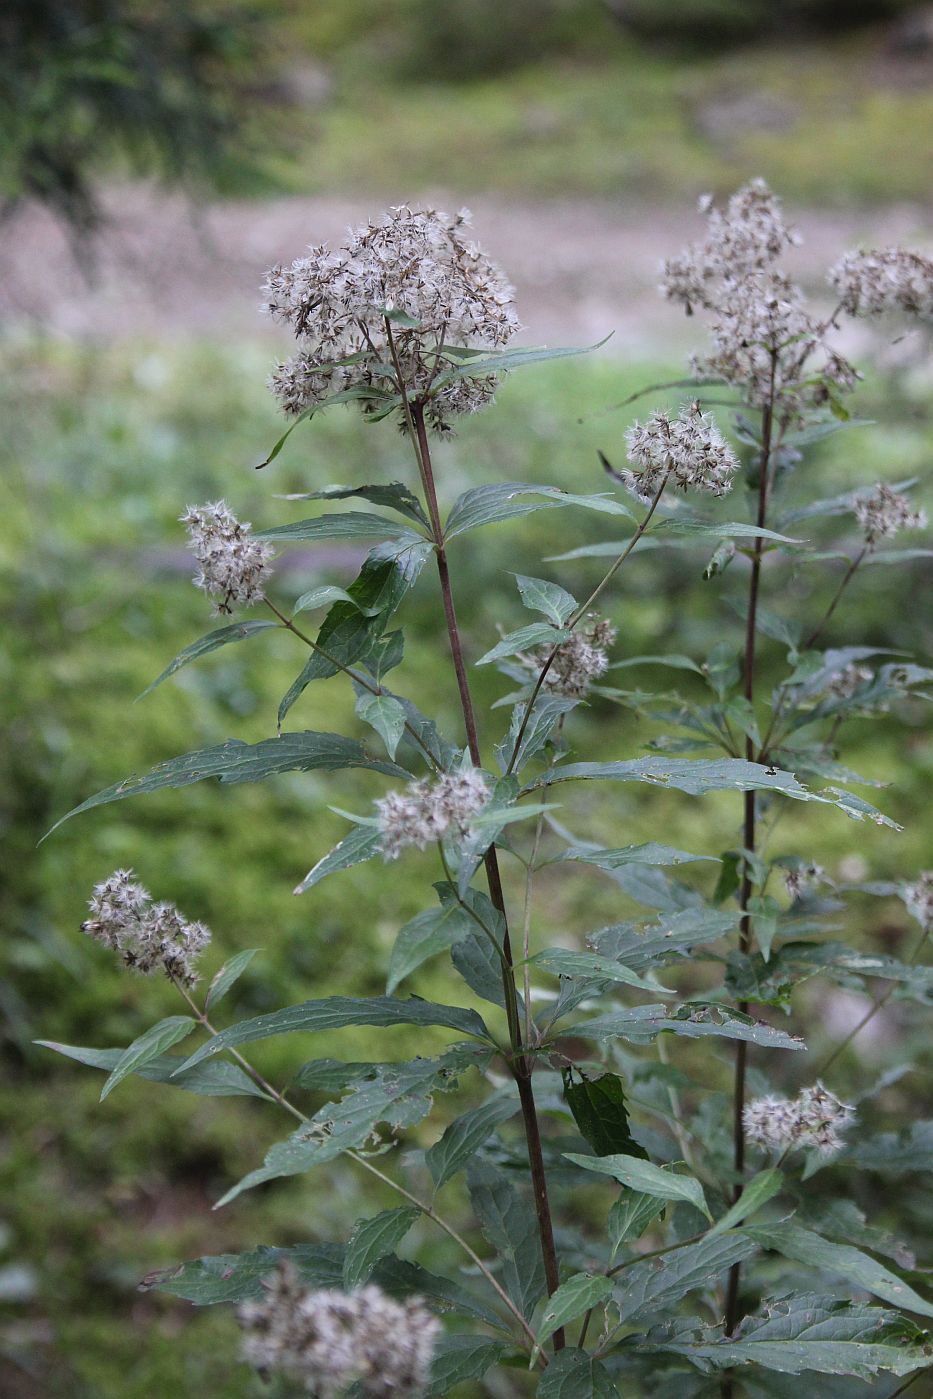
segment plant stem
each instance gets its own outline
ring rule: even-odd
[[[848,1046],[883,1008],[896,990],[897,982],[893,980],[887,989],[875,1001],[863,1017],[829,1054],[815,1072],[815,1077],[820,1078],[836,1061]],[[926,928],[922,933],[905,965],[909,967],[914,966],[933,928]]]
[[[754,703],[758,604],[764,540],[760,535],[755,538],[749,586],[743,673],[743,694],[750,706]],[[733,1190],[733,1201],[737,1200],[741,1194],[745,1163],[745,1138],[743,1121],[747,1065],[747,1043],[739,1040],[736,1049],[733,1106],[733,1162],[736,1180]],[[763,530],[766,524],[774,415],[775,384],[777,367],[777,351],[772,349],[769,396],[762,409],[762,430],[758,486],[757,527]],[[744,860],[739,902],[742,913],[739,936],[739,952],[748,956],[752,943],[751,917],[748,911],[753,885],[749,862]],[[738,1296],[742,1264],[736,1262],[729,1271],[725,1312],[725,1334],[731,1336],[739,1320]],[[743,827],[743,846],[753,854],[756,847],[756,795],[753,789],[744,794]],[[745,749],[746,761],[753,762],[756,756],[754,740],[746,734]],[[722,1385],[722,1399],[731,1399],[733,1388],[731,1376],[725,1375]],[[748,1014],[748,1003],[743,1001],[737,1006],[741,1012]]]

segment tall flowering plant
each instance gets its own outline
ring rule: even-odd
[[[933,263],[903,250],[847,254],[829,274],[837,309],[821,318],[780,266],[793,237],[769,188],[757,180],[708,214],[706,237],[664,266],[663,294],[708,318],[713,343],[684,383],[694,395],[677,413],[658,409],[628,429],[626,466],[603,462],[616,490],[580,495],[525,481],[474,487],[443,508],[435,479],[434,448],[462,414],[487,407],[504,372],[562,353],[509,347],[518,325],[508,282],[468,237],[467,218],[402,208],[268,276],[267,310],[294,329],[298,349],[271,377],[291,427],[340,402],[398,425],[412,454],[412,480],[315,489],[307,500],[367,502],[254,533],[223,501],[188,508],[182,517],[198,564],[195,579],[222,615],[252,605],[267,615],[226,623],[180,652],[155,684],[212,650],[279,627],[306,650],[302,668],[280,704],[276,735],[185,754],[90,797],[77,810],[211,777],[232,784],[293,772],[369,769],[388,785],[296,886],[302,896],[365,860],[405,861],[411,848],[437,853],[435,895],[397,935],[383,996],[317,998],[218,1028],[218,1007],[254,953],[233,956],[200,995],[196,966],[210,933],[149,894],[131,870],[116,870],[93,891],[86,931],[139,973],[164,972],[186,1005],[123,1049],[54,1048],[108,1073],[103,1095],[136,1074],[200,1094],[248,1094],[291,1119],[291,1131],[221,1200],[342,1157],[396,1193],[399,1204],[358,1222],[347,1242],[200,1259],[152,1277],[149,1284],[199,1303],[240,1303],[244,1360],[285,1388],[322,1397],[531,1392],[548,1399],[641,1395],[791,1396],[807,1374],[811,1394],[900,1393],[929,1363],[930,1285],[904,1254],[893,1259],[853,1203],[836,1213],[809,1209],[807,1180],[831,1163],[856,1168],[897,1163],[898,1139],[882,1137],[867,1155],[853,1148],[858,1112],[833,1083],[838,1054],[893,995],[928,999],[933,973],[922,957],[933,922],[933,875],[900,884],[839,885],[812,859],[781,852],[779,818],[796,803],[820,803],[833,818],[894,824],[849,787],[861,780],[839,761],[846,723],[892,708],[933,673],[865,646],[826,646],[826,634],[855,578],[879,559],[897,560],[890,540],[925,523],[902,486],[868,484],[831,499],[809,499],[800,462],[810,444],[851,421],[843,401],[860,377],[837,347],[841,315],[933,314]],[[476,658],[466,656],[455,607],[460,537],[536,511],[588,510],[624,536],[574,552],[613,560],[582,602],[552,579],[518,575],[518,595],[532,617]],[[702,657],[621,655],[611,613],[633,555],[649,534],[656,547],[713,550],[706,579],[741,578],[743,629]],[[738,832],[733,849],[688,852],[651,839],[610,846],[576,838],[554,814],[554,788],[588,782],[656,784],[692,799],[734,792]],[[445,1028],[453,1040],[438,1056],[367,1065],[308,1060],[285,1092],[258,1072],[245,1049],[254,1041],[345,1027],[404,1025]],[[407,695],[397,611],[426,565],[432,566],[463,725],[448,735]],[[536,936],[534,875],[554,862],[581,862],[607,872],[646,913],[544,948]],[[794,1097],[774,1091],[782,1058],[806,1058],[805,1024],[794,1024],[796,986],[814,977],[880,991],[849,1038],[812,1066]],[[288,605],[273,591],[276,548],[338,538],[375,540],[353,584],[320,586]],[[576,759],[574,711],[590,695],[650,714],[669,730],[637,757]],[[900,896],[920,929],[908,960],[864,954],[839,938],[839,914],[849,892]],[[332,678],[352,688],[362,738],[286,727],[304,689]],[[791,569],[829,559],[841,573],[824,615],[786,617],[770,606]],[[733,1056],[732,1103],[668,1061],[668,1045],[680,1037]],[[708,690],[705,700],[610,685],[613,669],[651,665],[693,670]],[[464,1268],[442,1277],[397,1253],[419,1219],[447,1235]],[[479,724],[471,692],[471,665],[496,665],[509,684],[507,725]],[[448,952],[455,975],[448,1004],[397,993],[428,960]],[[409,1133],[430,1114],[435,1096],[470,1082],[476,1102],[438,1133]],[[843,521],[842,548],[819,551],[797,536],[825,517]],[[464,1175],[472,1218],[452,1220],[442,1192]],[[709,511],[743,481],[751,507],[730,521]],[[734,408],[729,440],[703,404],[709,385]],[[691,997],[666,984],[703,964],[707,989]],[[574,1198],[586,1186],[600,1191],[606,1215],[581,1217]],[[685,882],[667,870],[714,860],[717,877]],[[770,674],[784,651],[784,672],[766,693],[760,674],[764,641]],[[298,618],[322,610],[316,631]]]

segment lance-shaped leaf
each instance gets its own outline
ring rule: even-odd
[[[738,921],[738,913],[696,907],[663,912],[654,924],[631,922],[610,925],[591,935],[588,940],[598,955],[622,962],[631,969],[642,970],[653,965],[661,965],[702,944],[715,942],[733,929]]]
[[[435,1190],[439,1190],[466,1165],[497,1127],[519,1112],[520,1103],[513,1092],[493,1096],[480,1106],[465,1113],[450,1123],[439,1140],[425,1152],[425,1162],[433,1178]]]
[[[835,1276],[845,1278],[848,1282],[900,1307],[923,1316],[933,1317],[933,1303],[920,1296],[909,1284],[867,1254],[853,1247],[834,1243],[790,1221],[761,1227],[747,1227],[745,1232],[764,1248],[779,1252],[785,1257]]]
[[[410,1205],[385,1210],[370,1218],[357,1222],[347,1243],[343,1267],[342,1283],[345,1290],[351,1291],[366,1281],[379,1261],[388,1254],[392,1254],[421,1214],[419,1209]]]
[[[335,734],[306,731],[287,733],[252,744],[234,738],[204,750],[193,751],[159,764],[143,777],[132,776],[97,793],[80,804],[54,824],[43,840],[68,819],[87,810],[133,796],[170,788],[181,788],[213,777],[223,783],[257,782],[284,772],[317,770],[334,771],[355,767],[376,771],[392,777],[412,778],[407,770],[387,760],[374,757],[357,741]]]
[[[562,1071],[564,1096],[580,1132],[599,1158],[619,1153],[645,1158],[647,1154],[631,1135],[622,1079],[617,1075],[608,1072],[594,1079],[571,1067]],[[578,1072],[580,1082],[574,1084],[573,1073]]]
[[[236,623],[215,630],[203,636],[182,650],[150,685],[137,697],[142,700],[166,680],[188,664],[213,651],[228,644],[246,639],[261,632],[278,628],[280,623],[270,620],[255,619]]]
[[[658,1004],[624,1009],[565,1027],[561,1034],[601,1040],[618,1037],[638,1042],[646,1042],[665,1031],[691,1037],[723,1037],[775,1048],[799,1050],[806,1048],[803,1039],[723,1006],[686,1004],[674,1011]]]
[[[355,511],[327,514],[255,532],[255,537],[268,539],[279,542],[308,541],[331,539],[355,539],[375,536],[380,538],[424,544],[424,538],[409,526],[387,517],[364,511]]]
[[[340,390],[316,402],[295,417],[292,423],[278,439],[266,458],[257,465],[257,470],[264,468],[277,458],[291,434],[302,422],[333,406],[355,402],[362,402],[372,405],[372,411],[384,414],[401,405],[401,397],[376,386],[354,385],[348,388]],[[358,357],[351,356],[342,361],[333,361],[327,368],[342,363],[353,363]]]
[[[546,622],[535,622],[526,625],[506,635],[501,641],[479,658],[476,665],[484,665],[500,659],[540,647],[553,647],[568,639],[570,632]]]
[[[578,607],[576,599],[567,591],[553,582],[523,575],[517,573],[515,576],[523,604],[530,610],[542,612],[555,627],[562,627],[571,617]]]
[[[191,1016],[172,1016],[164,1019],[148,1030],[123,1051],[106,1080],[101,1091],[100,1100],[104,1100],[123,1079],[143,1067],[150,1061],[159,1057],[168,1049],[190,1034],[197,1024]]]
[[[588,952],[577,952],[562,948],[544,949],[529,959],[529,965],[540,967],[554,975],[567,978],[582,977],[591,982],[614,982],[628,985],[654,993],[677,994],[659,985],[656,980],[648,980],[620,962]]]
[[[576,506],[604,513],[634,518],[629,508],[610,495],[577,495],[565,492],[556,487],[531,483],[505,482],[473,488],[459,497],[452,508],[445,527],[445,536],[448,540],[475,528],[547,509]]]
[[[242,951],[229,959],[211,981],[205,1004],[205,1010],[210,1011],[223,999],[246,969],[259,950],[254,948]]]
[[[706,1373],[734,1367],[757,1366],[795,1376],[808,1372],[851,1376],[868,1381],[882,1371],[904,1376],[929,1364],[930,1356],[922,1333],[911,1322],[889,1310],[814,1292],[777,1300],[761,1314],[745,1317],[732,1337],[723,1338],[722,1330],[687,1321],[652,1331],[636,1347],[642,1351],[657,1351],[685,1356]]]
[[[492,1043],[489,1031],[475,1010],[437,1004],[413,997],[407,999],[384,997],[359,998],[336,996],[317,1000],[312,1000],[246,1020],[229,1027],[207,1041],[185,1064],[185,1069],[230,1047],[290,1033],[310,1033],[358,1025],[391,1026],[405,1024],[446,1027]]]
[[[882,1133],[854,1143],[847,1148],[843,1160],[860,1168],[894,1176],[918,1171],[933,1172],[933,1120],[917,1121],[901,1132]]]
[[[376,609],[368,609],[360,605],[346,589],[333,585],[322,585],[306,592],[299,597],[293,607],[292,612],[293,616],[305,611],[309,611],[341,601],[352,604],[360,611],[371,615]]]
[[[450,901],[440,908],[428,910],[416,916],[400,930],[389,960],[386,994],[391,996],[400,983],[426,960],[451,947],[476,929],[476,923],[467,911],[457,903]]]
[[[429,529],[430,525],[417,497],[401,482],[369,484],[357,487],[348,487],[336,485],[312,492],[288,494],[281,498],[291,501],[319,499],[344,499],[359,497],[367,500],[371,503],[390,508]]]
[[[359,717],[373,728],[383,740],[389,758],[394,759],[400,741],[405,730],[406,720],[405,710],[397,700],[386,694],[375,695],[363,690],[357,698],[356,711]]]
[[[758,1250],[754,1240],[739,1230],[713,1237],[706,1237],[695,1243],[676,1248],[660,1258],[635,1263],[618,1273],[615,1282],[615,1299],[620,1311],[620,1321],[626,1325],[652,1325],[682,1298],[697,1288],[712,1289],[732,1265],[746,1260]]]
[[[607,1231],[610,1248],[610,1261],[614,1261],[619,1248],[623,1242],[639,1239],[651,1222],[666,1209],[665,1203],[655,1196],[630,1190],[621,1191],[610,1210],[607,1221]]]
[[[760,1172],[745,1184],[737,1201],[715,1224],[708,1233],[709,1237],[723,1233],[739,1224],[780,1192],[783,1184],[783,1174],[774,1167]]]
[[[555,1331],[564,1326],[591,1308],[598,1306],[611,1296],[613,1289],[612,1280],[605,1275],[578,1273],[564,1281],[547,1301],[536,1329],[539,1345],[544,1343]]]
[[[591,1354],[580,1349],[567,1347],[563,1349],[550,1360],[547,1368],[540,1380],[537,1392],[538,1399],[619,1399],[619,1391],[605,1366]]]
[[[471,1201],[484,1235],[498,1256],[501,1280],[510,1297],[526,1318],[530,1318],[545,1289],[543,1261],[534,1208],[529,1199],[519,1193],[506,1174],[499,1168],[473,1159],[468,1167],[467,1180]]]
[[[379,827],[366,824],[354,826],[348,835],[316,863],[293,892],[297,895],[306,892],[330,874],[369,860],[379,853],[383,834]]]
[[[659,520],[652,527],[652,534],[668,534],[704,538],[710,537],[733,538],[760,538],[785,544],[800,545],[801,541],[746,522],[711,522],[674,516]]]
[[[140,1077],[153,1082],[164,1083],[203,1096],[253,1096],[267,1099],[268,1095],[236,1064],[222,1060],[202,1064],[185,1072],[178,1072],[183,1061],[181,1057],[165,1054],[135,1066],[132,1072]],[[80,1063],[109,1072],[115,1068],[125,1052],[120,1049],[100,1049],[73,1046],[39,1040],[35,1042]]]
[[[426,1392],[428,1399],[446,1399],[456,1386],[481,1379],[492,1366],[499,1363],[508,1350],[507,1344],[481,1335],[447,1334],[440,1337],[435,1346],[432,1359],[430,1383]]]
[[[515,752],[513,771],[519,774],[530,759],[542,750],[552,735],[561,717],[576,708],[581,702],[580,698],[549,693],[543,689],[536,698],[530,714],[527,718],[528,702],[524,697],[514,706],[508,733],[494,750],[497,763],[503,774],[507,769]]]
[[[690,862],[708,861],[717,862],[718,857],[694,854],[653,841],[621,848],[609,849],[596,849],[581,845],[571,846],[550,860],[542,863],[554,863],[571,861],[593,864],[604,870],[613,871],[628,865],[674,866]]]
[[[659,1167],[641,1157],[619,1154],[594,1157],[571,1153],[564,1153],[565,1158],[584,1169],[609,1176],[631,1189],[663,1199],[686,1201],[713,1222],[702,1186],[693,1176],[676,1174],[670,1169]]]
[[[453,368],[434,380],[432,388],[436,389],[457,378],[483,376],[542,362],[588,354],[605,345],[610,337],[608,336],[588,347],[558,347],[551,349],[544,347],[523,347],[485,352],[478,355],[455,355],[445,346],[444,354],[455,360]]]
[[[728,758],[695,760],[660,757],[647,757],[636,759],[602,763],[588,762],[569,764],[552,769],[523,790],[528,791],[559,782],[583,780],[637,781],[676,789],[692,795],[703,795],[711,791],[728,790],[738,791],[771,790],[798,800],[826,801],[803,787],[792,774],[741,759]]]

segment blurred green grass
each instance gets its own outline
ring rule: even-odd
[[[36,841],[52,822],[89,793],[173,754],[232,736],[255,740],[273,733],[276,702],[303,661],[289,636],[264,637],[210,657],[134,707],[133,700],[179,649],[211,626],[205,599],[190,586],[177,518],[187,503],[224,494],[240,516],[271,524],[299,514],[273,496],[338,482],[408,478],[405,440],[340,410],[297,432],[273,468],[253,473],[280,428],[263,387],[267,350],[257,346],[135,344],[108,351],[26,341],[6,345],[1,391],[12,427],[0,446],[0,591],[9,629],[0,671],[0,820],[7,880],[0,894],[7,1071],[0,1107],[11,1129],[0,1167],[8,1235],[0,1265],[29,1262],[35,1291],[0,1311],[0,1335],[26,1368],[12,1394],[133,1398],[206,1389],[219,1399],[251,1393],[251,1379],[231,1362],[233,1320],[132,1291],[146,1270],[206,1251],[342,1235],[361,1211],[386,1203],[345,1166],[250,1194],[218,1216],[210,1204],[285,1128],[255,1102],[199,1099],[134,1082],[98,1108],[99,1077],[34,1048],[34,1037],[97,1045],[124,1044],[175,1004],[167,984],[121,976],[78,929],[89,887],[117,865],[132,864],[148,887],[215,929],[207,974],[241,946],[263,947],[226,1008],[230,1019],[329,992],[379,993],[394,932],[424,905],[430,858],[364,866],[295,900],[292,886],[346,828],[327,803],[362,811],[386,784],[370,774],[287,777],[261,787],[204,785],[100,809],[67,825],[37,850]],[[595,449],[620,458],[625,417],[601,412],[641,384],[681,373],[677,364],[621,364],[603,355],[512,376],[493,411],[476,417],[438,455],[444,499],[469,485],[502,478],[548,481],[580,492],[604,489]],[[933,770],[933,745],[920,708],[877,724],[853,723],[847,760],[858,772],[895,782],[878,802],[907,827],[901,835],[800,808],[785,828],[789,848],[833,868],[853,853],[868,860],[872,878],[910,876],[924,860],[921,815]],[[475,657],[521,615],[508,570],[551,576],[577,592],[599,577],[598,560],[542,565],[541,558],[613,534],[599,515],[546,513],[461,540],[453,559],[468,650]],[[655,552],[633,561],[607,609],[619,628],[618,656],[673,649],[699,655],[740,625],[724,600],[741,586],[738,566],[720,583],[701,583],[705,554]],[[933,437],[921,400],[897,380],[875,375],[861,391],[855,411],[881,421],[822,443],[805,464],[826,492],[925,470]],[[562,793],[562,821],[618,845],[657,834],[687,849],[715,852],[736,842],[737,803],[625,788]],[[909,601],[922,582],[917,569],[868,571],[835,622],[830,639],[929,652],[929,638]],[[457,734],[455,703],[427,570],[403,616],[409,641],[398,684]],[[535,938],[541,945],[627,915],[635,906],[595,871],[543,876]],[[402,1057],[426,1050],[423,1033],[360,1031],[260,1046],[256,1061],[281,1078],[311,1056]],[[599,700],[571,724],[580,755],[633,756],[649,730]],[[306,691],[291,726],[359,731],[340,678]],[[347,582],[354,559],[333,551],[280,564],[276,592],[286,603],[316,580]],[[907,931],[902,911],[867,903],[856,911],[856,935],[897,947]],[[830,582],[810,568],[780,585],[778,606],[818,609]],[[459,990],[431,964],[410,985],[422,994],[456,1000]],[[508,687],[487,667],[473,672],[482,709]],[[424,1235],[428,1264],[451,1262],[445,1248]],[[484,723],[488,742],[508,721],[502,710]],[[31,1379],[29,1354],[44,1356]]]

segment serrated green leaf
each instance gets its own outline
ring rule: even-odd
[[[218,1004],[229,991],[248,966],[260,949],[253,948],[242,951],[227,961],[211,981],[205,1004],[205,1011],[209,1011]]]
[[[297,895],[306,892],[330,874],[366,861],[381,852],[382,829],[368,825],[357,825],[326,855],[316,863],[293,892]]]
[[[571,846],[542,865],[571,861],[593,864],[605,870],[612,871],[631,864],[653,866],[674,866],[686,863],[704,861],[716,861],[717,857],[693,854],[670,846],[653,842],[644,843],[615,849],[592,849],[587,846]]]
[[[369,1078],[374,1078],[380,1065],[373,1062],[347,1062],[331,1059],[316,1059],[305,1062],[294,1076],[292,1082],[297,1088],[339,1096],[349,1086]]]
[[[425,1162],[431,1173],[435,1190],[439,1190],[460,1170],[485,1142],[496,1127],[507,1121],[519,1111],[520,1105],[516,1096],[509,1094],[493,1096],[480,1106],[465,1113],[450,1123],[439,1140],[425,1152]]]
[[[442,951],[446,950],[475,930],[476,924],[469,914],[459,904],[450,902],[443,907],[429,910],[417,915],[400,930],[390,956],[385,994],[392,995],[399,984],[425,961]]]
[[[914,1122],[902,1131],[884,1133],[855,1142],[846,1149],[844,1159],[846,1163],[865,1169],[896,1176],[915,1171],[933,1172],[933,1120]]]
[[[535,699],[531,712],[526,721],[528,702],[524,697],[513,708],[509,730],[503,741],[495,746],[495,757],[500,769],[504,773],[515,755],[512,771],[519,773],[527,763],[543,749],[556,728],[561,717],[575,709],[581,702],[581,698],[547,693],[543,689]],[[516,753],[519,731],[523,729],[521,740]]]
[[[547,1301],[536,1329],[539,1343],[543,1344],[556,1331],[589,1309],[598,1306],[609,1298],[613,1290],[612,1280],[604,1275],[594,1275],[586,1273],[576,1273],[562,1283]]]
[[[414,997],[407,998],[381,997],[360,998],[336,996],[305,1002],[243,1021],[227,1028],[201,1046],[184,1065],[186,1069],[230,1047],[285,1034],[312,1033],[349,1026],[368,1025],[390,1026],[405,1024],[447,1027],[494,1044],[482,1019],[474,1010],[436,1004]]]
[[[779,1193],[783,1184],[783,1174],[775,1168],[761,1171],[745,1184],[739,1198],[727,1212],[714,1225],[708,1232],[708,1238],[723,1233],[742,1222]]]
[[[367,615],[374,615],[377,609],[368,609],[359,605],[350,593],[341,587],[330,585],[322,585],[303,594],[296,601],[292,609],[293,617],[304,611],[314,610],[323,606],[329,606],[337,602],[344,602],[351,605],[359,611]]]
[[[519,574],[514,574],[523,604],[530,610],[542,612],[555,627],[562,627],[571,617],[577,608],[576,599],[563,588],[553,582]]]
[[[591,981],[617,982],[655,993],[663,993],[668,989],[659,985],[656,980],[649,980],[619,962],[594,953],[578,952],[562,948],[553,948],[544,950],[528,959],[531,966],[537,966],[559,977],[584,977]]]
[[[456,1386],[471,1381],[479,1380],[494,1365],[500,1362],[508,1350],[507,1343],[476,1335],[450,1334],[441,1336],[435,1346],[432,1361],[430,1381],[426,1394],[428,1399],[445,1399]]]
[[[538,1385],[538,1399],[619,1399],[619,1392],[605,1366],[590,1354],[577,1348],[565,1348],[552,1358]]]
[[[280,623],[269,620],[247,620],[217,629],[203,636],[182,650],[161,673],[137,698],[141,700],[147,696],[166,680],[188,664],[213,651],[228,644],[246,639],[261,632],[278,628]]]
[[[366,1282],[378,1262],[388,1254],[392,1254],[422,1213],[418,1208],[411,1206],[402,1206],[382,1211],[371,1218],[359,1221],[354,1228],[347,1243],[343,1266],[342,1287],[349,1292]]]
[[[619,1037],[639,1042],[648,1041],[664,1031],[691,1037],[723,1037],[775,1048],[800,1050],[806,1047],[802,1039],[777,1028],[742,1015],[723,1006],[687,1005],[675,1010],[657,1004],[628,1008],[565,1027],[561,1034],[601,1040]]]
[[[644,1158],[621,1153],[596,1157],[564,1152],[565,1158],[584,1169],[609,1176],[631,1189],[663,1199],[686,1201],[713,1222],[702,1186],[693,1176],[675,1174],[672,1170],[659,1167]]]
[[[430,524],[417,497],[401,482],[367,484],[358,487],[330,486],[317,491],[291,494],[281,497],[290,501],[317,499],[343,499],[358,497],[365,499],[372,503],[393,509],[429,529]]]
[[[477,1161],[474,1156],[467,1169],[467,1183],[472,1204],[484,1235],[498,1256],[501,1280],[510,1297],[526,1318],[530,1318],[545,1289],[543,1262],[535,1212],[531,1202],[518,1192],[502,1169]]]
[[[757,1251],[755,1241],[742,1231],[732,1231],[712,1238],[707,1236],[695,1243],[676,1248],[659,1259],[649,1259],[627,1266],[616,1278],[615,1298],[620,1310],[620,1321],[626,1325],[652,1325],[683,1297],[697,1288],[712,1289],[734,1263],[745,1261]]]
[[[508,634],[496,645],[479,658],[476,665],[485,665],[499,659],[542,647],[553,647],[559,645],[570,636],[570,632],[546,622],[531,623]]]
[[[605,345],[610,337],[608,336],[588,347],[561,347],[550,349],[543,347],[521,347],[488,352],[478,357],[469,356],[446,373],[434,380],[432,388],[436,389],[455,379],[500,373],[504,371],[533,364],[588,354]]]
[[[183,1061],[181,1057],[165,1054],[139,1065],[132,1072],[149,1081],[168,1084],[200,1096],[254,1096],[268,1100],[268,1095],[236,1064],[224,1060],[202,1064],[185,1072],[178,1072]],[[118,1049],[96,1049],[73,1046],[39,1040],[34,1042],[83,1064],[109,1072],[115,1068],[125,1051]]]
[[[553,768],[522,790],[526,792],[565,781],[592,780],[635,781],[679,790],[692,795],[700,795],[719,790],[747,791],[752,790],[772,790],[798,800],[827,801],[799,784],[794,775],[741,759],[726,758],[694,760],[660,757],[648,757],[614,762],[581,762]]]
[[[848,1282],[900,1307],[923,1316],[933,1317],[933,1304],[922,1297],[908,1284],[870,1256],[855,1248],[831,1242],[793,1222],[784,1222],[758,1228],[747,1226],[745,1232],[763,1247],[780,1253],[785,1257],[835,1276],[845,1278]]]
[[[169,788],[181,788],[213,777],[224,783],[257,782],[285,772],[318,770],[333,771],[356,767],[410,780],[412,773],[394,763],[373,757],[359,742],[339,735],[307,731],[287,733],[252,744],[234,738],[212,747],[187,753],[159,764],[143,777],[133,776],[100,791],[77,806],[53,825],[43,839],[72,817],[99,806],[130,797]]]
[[[356,385],[336,392],[317,402],[296,416],[294,420],[276,442],[266,458],[257,465],[257,470],[264,468],[277,458],[291,434],[301,423],[332,406],[354,402],[372,402],[384,407],[393,407],[401,404],[401,397],[390,393],[375,386]],[[354,357],[349,357],[344,363],[353,362]],[[341,362],[334,360],[333,365]]]
[[[580,1083],[573,1083],[573,1067],[562,1070],[565,1099],[581,1134],[597,1156],[604,1157],[618,1153],[646,1158],[647,1154],[631,1135],[622,1079],[616,1074],[606,1073],[596,1078],[591,1078],[578,1069]]]
[[[397,700],[385,694],[374,695],[363,691],[356,702],[356,712],[363,721],[371,726],[380,736],[385,744],[389,758],[394,759],[400,741],[405,730],[406,718],[405,710]]]
[[[164,1019],[138,1037],[120,1056],[101,1089],[100,1101],[104,1100],[123,1079],[146,1065],[149,1061],[157,1058],[174,1045],[187,1036],[196,1028],[196,1021],[190,1016],[172,1016]]]
[[[598,955],[620,961],[632,969],[641,970],[653,965],[661,965],[701,944],[715,942],[733,930],[740,916],[738,912],[713,910],[702,906],[663,912],[655,924],[627,922],[606,926],[587,939]]]
[[[584,496],[565,492],[556,487],[531,483],[506,482],[472,488],[460,496],[452,508],[445,527],[445,538],[449,540],[472,529],[546,509],[574,506],[633,519],[632,513],[626,506],[610,495]],[[518,498],[531,496],[531,500]]]
[[[666,1205],[655,1196],[626,1189],[617,1198],[610,1209],[607,1224],[607,1231],[610,1248],[610,1262],[614,1261],[617,1251],[623,1242],[639,1239],[649,1224],[665,1210]]]
[[[652,534],[670,534],[686,536],[732,538],[759,538],[787,544],[800,545],[802,541],[744,522],[709,522],[678,517],[669,517],[658,521],[652,527]]]
[[[419,543],[425,543],[424,538],[409,526],[372,512],[354,511],[327,514],[255,532],[255,537],[283,542],[373,537]]]
[[[610,670],[621,669],[644,665],[656,665],[669,668],[691,671],[703,675],[703,668],[690,658],[684,655],[670,654],[668,655],[644,655],[631,657],[612,663]]]

